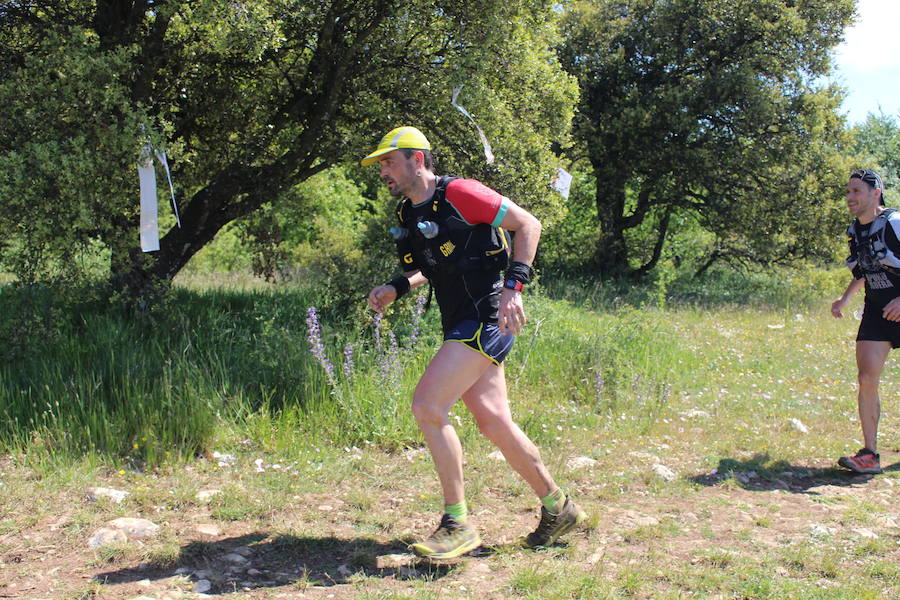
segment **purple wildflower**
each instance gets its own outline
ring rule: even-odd
[[[410,349],[414,349],[417,345],[424,308],[426,301],[425,295],[421,294],[417,298],[413,309],[411,321],[412,327],[410,335]]]
[[[307,338],[310,345],[310,351],[325,371],[328,379],[333,389],[336,389],[337,383],[335,379],[334,368],[327,356],[325,348],[321,338],[321,331],[317,313],[315,307],[309,307],[306,321],[308,330],[308,334]]]
[[[376,352],[380,352],[382,349],[382,341],[381,332],[383,325],[383,315],[379,313],[376,313],[373,318],[374,330],[374,339]]]
[[[387,389],[393,389],[398,379],[399,364],[398,347],[395,334],[389,329],[386,336],[389,343],[385,346],[383,345],[378,361],[382,385]]]
[[[351,381],[354,369],[353,348],[351,344],[347,344],[344,349],[343,354],[343,373],[346,381]]]
[[[596,371],[594,382],[595,400],[598,404],[601,402],[603,390],[605,384],[601,369],[599,367]]]

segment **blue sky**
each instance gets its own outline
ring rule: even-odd
[[[887,115],[900,117],[900,0],[858,0],[858,20],[845,31],[845,40],[834,52],[836,72],[834,80],[847,89],[848,95],[841,107],[850,124],[863,121],[869,112],[878,114],[879,108]]]

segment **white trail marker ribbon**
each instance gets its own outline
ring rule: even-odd
[[[556,190],[566,199],[568,199],[572,180],[572,175],[560,167],[556,167],[557,175],[550,186]]]
[[[472,122],[479,134],[484,150],[485,157],[488,164],[492,164],[494,161],[494,155],[485,134],[468,111],[463,107],[457,103],[457,98],[462,89],[462,85],[453,90],[451,104]]]
[[[159,251],[158,208],[158,202],[156,178],[156,173],[153,161],[154,155],[164,167],[169,185],[173,209],[178,226],[181,227],[180,219],[174,194],[174,189],[166,156],[164,152],[156,150],[149,143],[144,146],[137,166],[140,186],[140,239],[142,252]]]

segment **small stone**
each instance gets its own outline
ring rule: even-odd
[[[128,538],[152,538],[159,534],[159,526],[148,520],[139,518],[124,517],[115,519],[109,522],[108,525],[125,533]]]
[[[898,523],[896,519],[892,517],[885,515],[886,516],[881,516],[877,518],[878,523],[885,528],[898,528]]]
[[[864,528],[855,528],[851,530],[857,534],[861,537],[871,539],[877,539],[879,536],[871,530]]]
[[[341,564],[337,569],[338,574],[345,578],[351,576],[354,572],[345,564]]]
[[[415,577],[419,574],[416,569],[408,566],[399,566],[399,572],[400,576],[406,578],[411,578]]]
[[[196,500],[203,503],[209,503],[213,497],[217,495],[222,493],[221,490],[215,489],[208,490],[202,490],[198,492],[195,496]]]
[[[124,491],[102,487],[89,487],[86,491],[86,496],[89,501],[96,501],[103,498],[109,499],[115,503],[120,503],[131,493]]]
[[[400,567],[410,564],[415,557],[411,554],[387,554],[376,557],[376,568],[383,569]]]
[[[110,544],[117,543],[123,543],[127,542],[127,536],[119,529],[104,527],[95,531],[88,541],[89,548],[96,548]]]
[[[244,546],[240,547],[234,548],[233,552],[241,555],[242,556],[247,557],[253,554],[253,550],[251,548]]]
[[[658,457],[652,454],[644,452],[636,451],[628,452],[629,456],[630,456],[655,463],[659,461]]]
[[[619,511],[619,519],[623,521],[625,526],[654,526],[659,524],[659,520],[654,517],[647,515],[643,515],[632,510],[626,509]]]
[[[497,450],[496,450],[488,454],[488,458],[498,461],[505,461],[505,458],[501,451]]]
[[[805,434],[808,433],[808,429],[798,418],[792,418],[788,420],[794,428],[798,431]]]
[[[251,568],[247,570],[247,575],[252,576],[256,576],[262,573],[258,570],[254,568]]]
[[[814,537],[826,537],[834,534],[835,530],[826,526],[819,524],[810,527],[810,535]]]
[[[247,562],[247,559],[243,556],[239,554],[233,552],[222,556],[223,560],[236,564],[243,564]]]
[[[734,478],[743,484],[748,484],[749,482],[757,477],[757,473],[754,471],[749,471],[745,472],[737,472],[734,474]]]
[[[330,505],[321,505],[317,507],[319,511],[329,512],[334,510],[334,507]]]
[[[692,410],[685,411],[681,413],[682,416],[688,418],[710,418],[711,414],[706,411],[695,409],[690,409]]]
[[[201,524],[196,527],[196,531],[202,534],[212,536],[219,536],[221,533],[221,529],[217,525],[213,524]]]
[[[678,477],[677,473],[668,467],[662,464],[656,464],[652,466],[653,472],[665,481],[669,482],[674,481]]]
[[[203,593],[210,591],[212,587],[211,581],[204,579],[199,579],[192,584],[192,592]]]
[[[591,468],[597,465],[598,461],[587,456],[579,456],[570,458],[567,462],[566,465],[569,470],[575,470],[581,468]]]

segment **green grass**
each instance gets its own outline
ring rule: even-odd
[[[412,298],[386,317],[400,347],[391,375],[383,370],[390,353],[375,347],[372,322],[356,313],[322,322],[322,338],[336,374],[332,384],[308,349],[306,318],[316,294],[300,287],[178,287],[170,302],[146,315],[128,314],[92,300],[31,299],[40,306],[55,306],[56,322],[33,322],[36,348],[0,365],[0,558],[22,551],[12,534],[57,530],[66,547],[81,548],[92,531],[116,516],[144,515],[170,525],[162,537],[139,548],[111,547],[92,554],[95,571],[146,563],[162,570],[214,560],[224,549],[194,534],[197,523],[214,523],[237,539],[252,532],[274,555],[272,569],[301,569],[286,587],[247,597],[263,598],[328,584],[341,564],[353,571],[341,585],[346,598],[750,598],[885,599],[897,593],[897,533],[884,523],[897,516],[878,485],[900,482],[894,470],[870,482],[878,493],[854,495],[830,469],[836,457],[859,447],[854,396],[853,319],[835,320],[828,313],[829,299],[840,291],[836,275],[813,273],[807,280],[721,277],[692,292],[685,282],[673,282],[661,307],[652,288],[587,283],[537,287],[524,298],[529,323],[506,363],[509,394],[515,420],[537,444],[557,482],[590,509],[589,529],[567,545],[536,553],[508,550],[446,570],[380,571],[373,566],[378,555],[402,552],[405,542],[433,526],[432,514],[441,501],[432,464],[408,408],[415,381],[439,343],[437,312],[427,313],[417,344],[411,343]],[[534,500],[528,487],[498,460],[466,411],[460,405],[451,413],[466,452],[467,500],[487,539],[504,539],[533,524]],[[882,385],[882,448],[897,449],[897,380],[887,367]],[[101,484],[132,492],[123,504],[78,502],[87,486]],[[345,378],[340,359],[348,344],[353,350],[354,374]],[[572,470],[565,465],[574,456],[589,456],[597,463]],[[70,593],[103,596],[104,589],[80,583]],[[198,490],[222,489],[207,505],[195,498]],[[658,462],[677,472],[668,482],[652,470]],[[235,463],[219,467],[212,452],[235,455]],[[811,536],[815,523],[835,530],[831,535]],[[851,531],[864,526],[880,536],[869,539]],[[802,488],[782,492],[779,481]],[[16,292],[0,287],[0,301]]]

